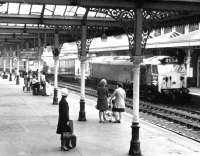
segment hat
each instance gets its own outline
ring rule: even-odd
[[[62,96],[66,96],[70,93],[69,92],[67,88],[62,88],[61,90],[61,94]]]
[[[108,84],[107,83],[106,79],[101,79],[101,81],[99,83],[100,86],[104,86]]]

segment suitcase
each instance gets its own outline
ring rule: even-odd
[[[76,147],[76,140],[77,140],[75,135],[71,133],[68,132],[64,132],[63,134],[63,138],[65,142],[65,146],[71,149]]]
[[[63,138],[66,144],[66,147],[71,148],[77,147],[76,146],[76,140],[77,140],[75,135],[73,134],[74,130],[73,125],[73,121],[71,120],[69,120],[69,124],[67,125],[69,130],[68,132],[64,132],[63,134]]]

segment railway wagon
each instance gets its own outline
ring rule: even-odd
[[[157,56],[149,58],[143,60],[143,63],[140,64],[140,92],[141,98],[144,98],[149,101],[153,101],[161,96],[167,101],[171,100],[172,101],[179,99],[184,96],[188,94],[187,83],[186,85],[187,80],[185,64],[183,63],[179,63],[177,58],[168,56]],[[108,56],[95,58],[90,62],[90,81],[94,80],[96,84],[101,78],[106,78],[111,85],[108,87],[114,89],[113,84],[119,81],[123,83],[128,96],[132,96],[132,86],[133,86],[132,82],[133,78],[133,64],[134,63],[130,62],[129,56]]]

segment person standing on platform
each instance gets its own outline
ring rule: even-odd
[[[40,89],[40,84],[36,76],[37,75],[34,75],[32,81],[32,82],[33,95],[39,95]]]
[[[99,123],[101,123],[104,121],[102,120],[106,121],[105,114],[105,112],[108,108],[108,103],[107,98],[108,100],[108,94],[107,83],[106,79],[102,79],[99,83],[98,85],[97,92],[97,103],[96,107],[99,111]],[[102,119],[103,116],[103,120]]]
[[[24,82],[23,91],[27,90],[25,91],[27,91],[28,85],[28,77],[26,71],[24,74]]]
[[[123,88],[123,84],[121,83],[117,83],[117,87],[114,92],[111,96],[110,98],[110,102],[111,104],[113,99],[114,99],[114,103],[112,107],[112,110],[114,113],[115,120],[114,123],[120,123],[122,118],[122,112],[126,111],[125,110],[125,105],[126,93],[124,89]]]
[[[69,119],[69,107],[68,103],[66,99],[69,93],[67,88],[62,88],[61,91],[62,97],[59,103],[59,114],[57,128],[56,134],[61,134],[61,150],[64,151],[68,151],[70,149],[74,148],[76,145],[76,137],[77,136],[73,135],[73,125],[72,120]]]
[[[32,79],[31,71],[28,71],[27,82],[27,92],[28,90],[29,92],[32,85],[32,81],[31,83]]]
[[[42,94],[43,96],[46,95],[46,79],[45,74],[46,73],[42,72],[41,71],[40,78],[41,85],[43,89],[42,90]]]

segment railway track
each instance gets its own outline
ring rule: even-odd
[[[154,104],[149,102],[140,101],[140,114],[141,118],[159,126],[179,134],[194,140],[198,142],[200,142],[200,114],[199,112],[192,109],[188,109],[180,107],[179,108],[171,106]],[[61,83],[60,81],[58,85],[60,87],[66,87],[71,90],[78,92],[80,92],[80,86],[77,86],[77,84]],[[87,95],[93,96],[97,96],[96,90],[87,87],[85,91]],[[132,99],[127,98],[126,103],[126,105],[128,112],[131,112],[132,106]]]

